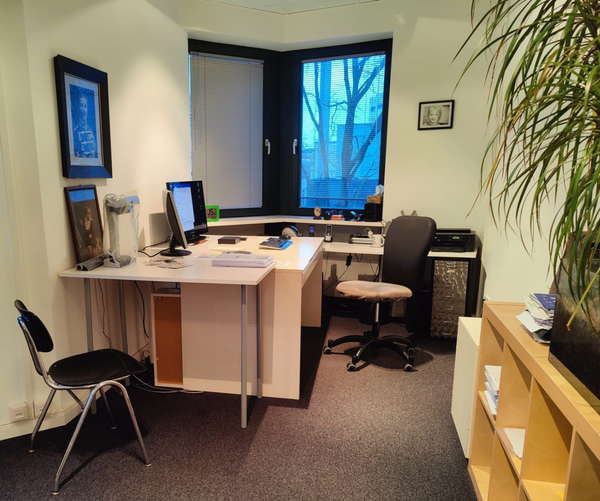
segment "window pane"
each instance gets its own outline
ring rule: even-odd
[[[362,209],[368,195],[373,193],[379,181],[380,167],[382,113],[384,104],[385,54],[376,54],[317,61],[303,62],[302,91],[302,108],[300,190],[300,206],[306,208],[318,207],[346,209]]]

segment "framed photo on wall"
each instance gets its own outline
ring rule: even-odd
[[[64,178],[112,178],[108,96],[108,78],[107,73],[59,55],[54,58],[62,164]]]
[[[453,128],[454,106],[455,100],[444,100],[438,101],[419,102],[419,109],[418,130],[425,130],[448,129]]]
[[[64,189],[73,242],[77,263],[81,263],[95,257],[97,257],[103,254],[103,231],[96,189],[96,185],[80,185],[82,186],[65,187]]]

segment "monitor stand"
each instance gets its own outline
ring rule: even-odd
[[[164,250],[160,252],[160,255],[168,257],[180,257],[190,255],[192,252],[184,249],[177,249],[176,246],[179,245],[173,238],[170,241],[169,248]]]
[[[207,241],[208,237],[204,236],[199,236],[192,242],[188,241],[188,244],[191,245],[196,245]]]
[[[178,249],[170,248],[164,250],[160,252],[160,255],[170,257],[180,257],[189,255],[193,252],[183,249]]]

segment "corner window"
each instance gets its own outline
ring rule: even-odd
[[[321,207],[335,209],[363,209],[367,196],[374,192],[382,173],[382,127],[385,102],[386,53],[375,53],[317,60],[306,60],[302,62],[302,96],[299,207],[305,208]]]

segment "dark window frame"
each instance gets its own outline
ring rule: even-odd
[[[302,90],[302,62],[306,60],[341,57],[379,52],[386,54],[383,113],[382,118],[379,182],[384,183],[392,50],[392,38],[388,38],[366,42],[284,52],[189,39],[188,44],[189,53],[195,52],[262,60],[264,64],[263,81],[263,140],[268,137],[271,142],[271,156],[267,155],[263,146],[263,207],[257,208],[221,209],[221,216],[225,218],[247,216],[283,214],[296,215],[312,215],[313,209],[300,207],[300,181]],[[292,142],[295,137],[298,141],[297,155],[292,155]]]
[[[276,51],[190,39],[188,39],[188,53],[202,53],[259,60],[263,60],[263,145],[262,149],[263,155],[262,207],[254,208],[221,209],[220,214],[222,218],[278,214],[279,207],[279,123],[278,102],[275,98],[279,91],[279,71],[280,53]],[[267,155],[264,141],[268,137],[271,142],[271,154]]]
[[[385,165],[391,69],[392,47],[393,40],[388,38],[380,40],[351,44],[293,51],[283,53],[283,60],[281,66],[281,74],[282,94],[284,89],[294,89],[281,97],[281,114],[280,118],[282,135],[281,180],[281,198],[280,205],[285,214],[296,215],[313,215],[313,209],[300,207],[300,186],[302,87],[302,64],[305,60],[344,57],[373,53],[384,53],[386,57],[381,137],[379,183],[383,185],[385,174]],[[298,140],[298,155],[291,155],[292,142],[294,138]],[[363,210],[354,210],[362,214]],[[284,119],[291,123],[285,124]],[[330,208],[321,207],[326,210]]]

